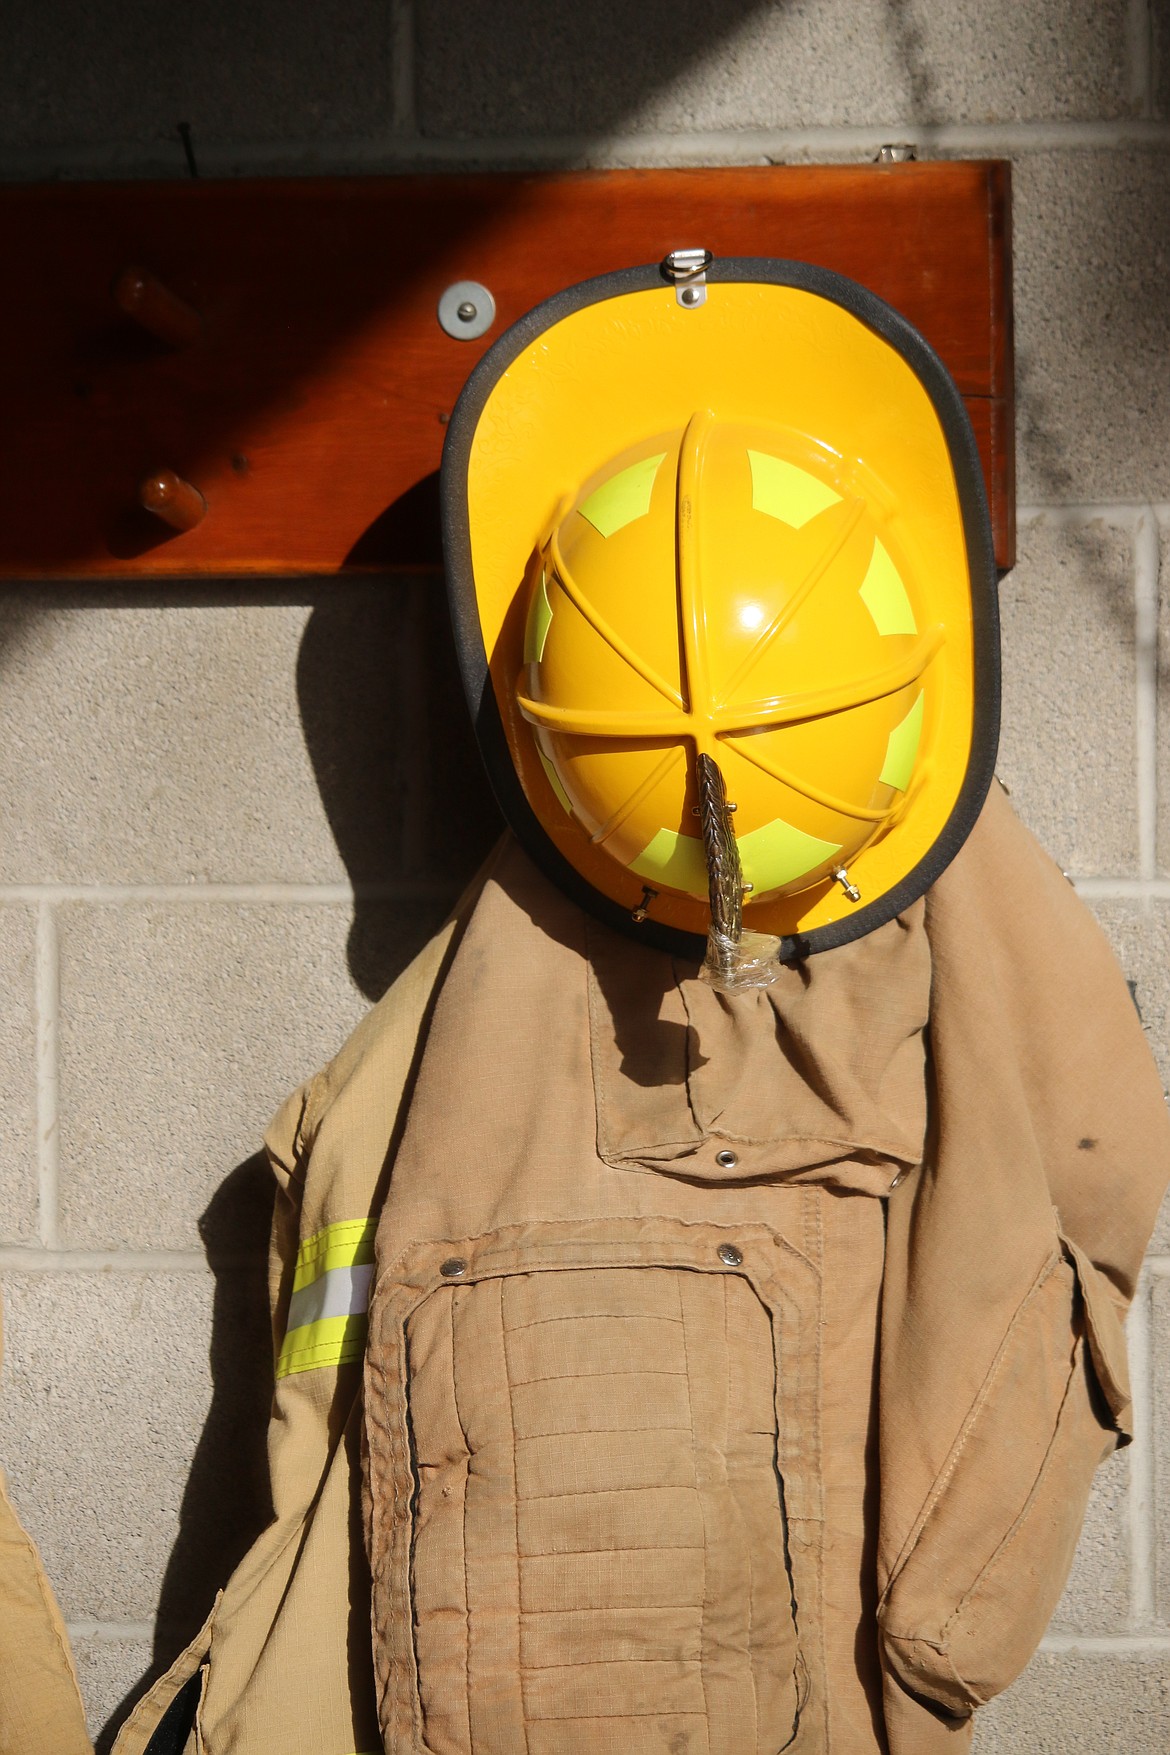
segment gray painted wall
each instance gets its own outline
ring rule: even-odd
[[[264,1519],[262,1453],[268,1359],[262,1254],[269,1189],[254,1155],[262,1127],[285,1093],[326,1058],[433,925],[495,832],[461,713],[433,580],[419,582],[9,590],[0,593],[0,1071],[0,1249],[7,1317],[0,1451],[69,1617],[95,1731],[200,1619],[212,1589]],[[1158,682],[1170,650],[1162,554],[1170,513],[1170,5],[1167,0],[723,0],[593,0],[590,6],[439,0],[212,0],[180,12],[124,0],[114,17],[81,0],[50,0],[0,17],[0,174],[20,178],[184,175],[183,121],[203,175],[414,168],[867,160],[884,140],[914,139],[924,155],[1010,155],[1015,163],[1022,560],[1004,584],[1006,711],[1001,771],[1018,806],[1099,913],[1135,986],[1165,1078],[1170,1074],[1170,714]],[[982,1717],[979,1755],[1092,1755],[1170,1745],[1170,1217],[1164,1217],[1130,1326],[1140,1429],[1137,1444],[1102,1469],[1069,1590],[1029,1673]]]

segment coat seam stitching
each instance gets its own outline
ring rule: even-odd
[[[1024,1504],[1012,1525],[960,1598],[940,1630],[940,1639],[947,1641],[950,1630],[982,1582],[990,1575],[1030,1520],[1038,1502],[1041,1490],[1051,1470],[1059,1432],[1075,1383],[1077,1358],[1084,1358],[1079,1344],[1075,1351],[1043,1461],[1028,1491]],[[983,1700],[968,1689],[978,1704],[984,1704]],[[962,1681],[956,1669],[955,1674]]]
[[[709,1535],[703,1503],[703,1495],[698,1486],[698,1435],[696,1427],[692,1386],[692,1368],[685,1306],[682,1301],[682,1290],[680,1285],[680,1306],[683,1316],[682,1335],[689,1416],[691,1428],[692,1456],[696,1471],[696,1489],[703,1525],[703,1571],[702,1600],[700,1606],[700,1633],[699,1676],[704,1702],[704,1713],[710,1724],[710,1705],[707,1684],[707,1653],[708,1639],[710,1567],[709,1562]]]
[[[1027,1292],[1011,1317],[992,1362],[970,1406],[944,1466],[935,1480],[893,1567],[882,1597],[883,1605],[920,1540],[926,1526],[938,1505],[967,1445],[979,1417],[1004,1366],[1012,1339],[1026,1311],[1064,1257],[1056,1250],[1042,1265]]]

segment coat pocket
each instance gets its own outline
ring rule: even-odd
[[[966,1714],[1007,1687],[1027,1664],[1042,1636],[1068,1578],[1096,1466],[1118,1443],[1119,1421],[1128,1407],[1122,1334],[1116,1314],[1089,1264],[1078,1257],[1084,1280],[1069,1259],[1054,1259],[1015,1317],[986,1385],[935,1488],[916,1538],[887,1588],[879,1613],[885,1659],[907,1689],[939,1703],[952,1713]]]
[[[611,1747],[629,1755],[773,1755],[792,1741],[798,1716],[800,1667],[782,1480],[778,1466],[776,1341],[772,1312],[741,1266],[742,1252],[713,1228],[682,1226],[668,1240],[633,1221],[599,1227],[533,1226],[435,1250],[416,1250],[382,1276],[373,1307],[367,1381],[367,1527],[374,1583],[374,1621],[385,1746],[440,1755],[590,1755]]]

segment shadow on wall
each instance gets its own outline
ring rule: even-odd
[[[1016,412],[1022,501],[1038,505],[1166,500],[1165,450],[1167,289],[1165,239],[1170,222],[1170,179],[1162,149],[1142,146],[1137,135],[1131,149],[1064,146],[1016,155],[1015,207],[1026,228],[1025,248],[1016,252]],[[955,119],[954,67],[930,51],[923,0],[884,0],[885,23],[911,98],[913,134],[927,156],[933,151],[934,130]],[[1053,80],[1047,101],[1073,121],[1084,114],[1084,99],[1058,89],[1059,73],[1075,44],[1053,42],[1037,52],[1037,65],[1010,70],[1020,82],[1018,100],[1028,114],[1030,81],[1039,70]],[[1153,65],[1153,113],[1164,118],[1170,91],[1170,0],[1149,0],[1145,26],[1151,35],[1145,51]],[[1098,600],[1102,613],[1132,634],[1132,607],[1107,593]],[[1121,100],[1123,114],[1143,115],[1143,98],[1136,92]],[[1072,36],[1085,29],[1090,9],[1067,21]],[[1140,8],[1131,8],[1130,30],[1141,29]],[[1095,52],[1103,68],[1109,56],[1103,39]],[[974,107],[966,119],[976,123],[986,118]]]
[[[500,833],[501,825],[476,747],[457,669],[443,582],[437,575],[340,586],[323,591],[305,628],[298,661],[297,690],[305,739],[326,814],[356,895],[348,946],[349,966],[354,983],[369,999],[377,999],[440,923]],[[386,896],[395,887],[403,898],[397,904]]]
[[[910,116],[917,125],[929,127],[947,121],[938,97],[937,82],[931,67],[921,22],[921,0],[884,0],[892,43],[905,72],[911,103]]]

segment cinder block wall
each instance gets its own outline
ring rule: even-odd
[[[269,1190],[255,1151],[266,1119],[287,1091],[322,1062],[438,919],[496,831],[454,686],[435,581],[5,590],[0,596],[0,1251],[7,1319],[0,1453],[70,1620],[95,1733],[199,1622],[215,1587],[264,1520],[262,1449],[269,1370],[262,1253]],[[11,178],[185,175],[181,120],[203,175],[554,165],[865,160],[885,141],[911,139],[923,154],[1014,158],[1021,517],[1019,566],[1004,583],[1006,710],[1001,770],[1015,801],[1105,923],[1131,980],[1164,1075],[1170,1077],[1170,718],[1160,677],[1170,644],[1161,555],[1170,518],[1170,14],[1169,0],[724,0],[599,0],[574,8],[508,0],[483,8],[446,0],[260,0],[246,8],[212,0],[177,17],[139,0],[108,8],[54,0],[0,19],[0,169]],[[1140,1435],[1101,1472],[1071,1583],[1034,1665],[981,1720],[979,1755],[1094,1755],[1170,1744],[1170,1217],[1163,1217],[1130,1326]]]

